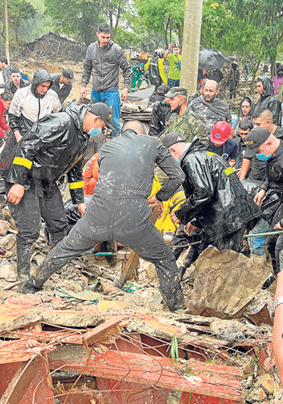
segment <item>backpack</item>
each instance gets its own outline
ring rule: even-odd
[[[148,72],[149,70],[149,80],[151,85],[158,86],[160,85],[160,77],[158,65],[159,57],[157,54],[156,56],[154,56],[150,62]]]

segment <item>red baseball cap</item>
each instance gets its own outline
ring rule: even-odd
[[[226,142],[230,135],[232,131],[232,129],[230,125],[227,122],[223,121],[218,121],[214,126],[211,132],[210,140],[216,145],[221,145]]]

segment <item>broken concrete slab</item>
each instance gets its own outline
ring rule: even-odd
[[[245,308],[258,293],[270,273],[269,269],[258,264],[248,258],[242,254],[229,250],[219,251],[214,247],[210,246],[203,252],[196,261],[194,286],[192,294],[192,299],[188,309],[188,313],[223,318],[238,318],[244,312]]]

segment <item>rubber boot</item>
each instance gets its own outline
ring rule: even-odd
[[[32,279],[30,275],[30,262],[32,251],[32,246],[21,247],[17,245],[17,264],[18,280],[23,282],[18,286],[17,291],[19,293],[35,293],[37,290],[33,287],[32,283]]]
[[[105,252],[110,252],[114,254],[112,255],[106,255],[105,257],[110,266],[115,266],[117,263],[118,256],[117,253],[117,246],[115,241],[106,241],[102,243],[102,251]]]

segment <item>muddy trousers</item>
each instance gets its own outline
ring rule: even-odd
[[[56,245],[67,234],[68,228],[68,222],[66,217],[60,192],[57,186],[54,193],[50,198],[42,198],[37,196],[33,187],[29,188],[31,189],[26,190],[20,203],[16,206],[10,203],[9,204],[13,219],[15,220],[18,231],[17,238],[17,265],[18,275],[21,280],[30,274],[30,261],[33,243],[38,239],[40,233],[41,223],[41,217],[45,220],[46,226],[51,237],[51,244]],[[12,184],[5,183],[6,194],[8,194]]]
[[[161,235],[152,223],[149,217],[150,212],[145,198],[141,197],[120,199],[99,194],[94,194],[92,199],[89,203],[85,214],[76,224],[67,236],[50,251],[42,265],[38,268],[32,285],[37,288],[41,288],[44,282],[54,273],[63,266],[71,259],[90,249],[95,245],[103,241],[111,241],[115,240],[132,249],[143,259],[155,264],[157,273],[160,283],[160,289],[170,310],[173,311],[183,307],[183,297],[176,262],[172,253]]]

